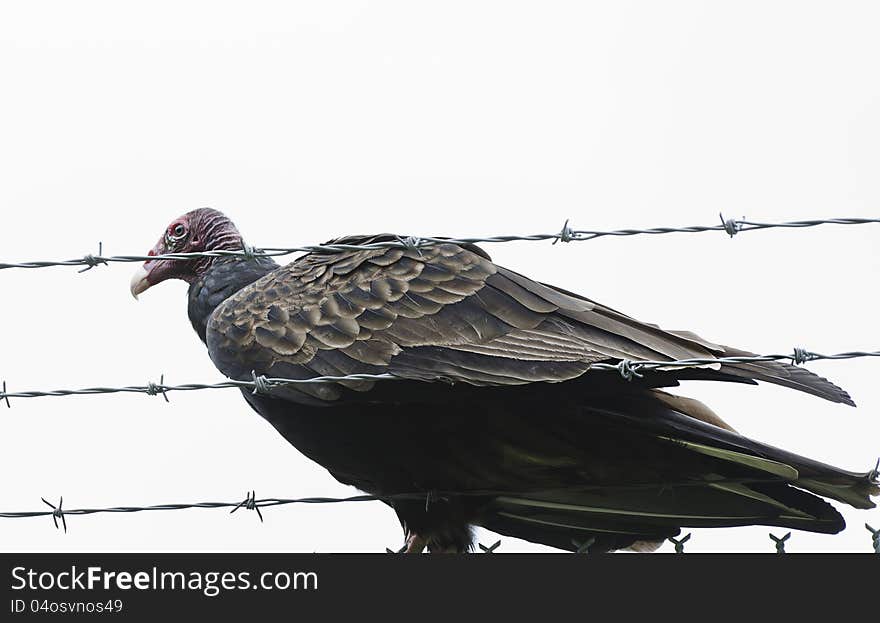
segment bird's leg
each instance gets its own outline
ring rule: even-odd
[[[406,540],[406,545],[404,553],[411,554],[418,554],[422,552],[428,544],[427,540],[423,538],[415,533],[408,533]]]

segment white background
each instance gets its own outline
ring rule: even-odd
[[[436,3],[4,2],[0,13],[0,261],[79,258],[103,241],[106,254],[147,253],[173,217],[207,205],[228,213],[252,245],[277,246],[317,243],[342,234],[381,232],[457,236],[558,231],[567,217],[580,229],[713,224],[718,214],[762,220],[880,215],[879,5],[871,2],[764,2],[448,2]],[[498,263],[586,295],[647,321],[759,352],[789,352],[796,344],[820,352],[877,348],[878,226],[828,227],[811,230],[645,237],[565,244],[525,243],[486,246]],[[0,510],[41,510],[40,495],[76,507],[238,500],[252,487],[259,497],[354,494],[304,458],[247,407],[235,390],[171,394],[171,404],[144,394],[19,400],[0,410]],[[12,390],[138,384],[221,380],[185,317],[185,283],[164,283],[134,302],[127,289],[134,265],[116,264],[79,274],[72,268],[0,271],[0,375]],[[0,519],[0,550],[187,551],[380,551],[403,542],[396,518],[382,503],[266,508],[262,526],[253,512],[206,510],[70,517],[68,535],[53,529],[51,519]],[[875,360],[808,364],[848,388],[860,406],[854,410],[781,388],[690,384],[682,392],[703,399],[747,435],[850,469],[868,470],[880,452],[880,394]],[[880,511],[844,511],[850,527],[837,537],[794,533],[789,551],[871,551],[866,521],[880,528]],[[695,531],[687,551],[773,551],[767,527]],[[504,538],[500,551],[543,551],[539,546]]]

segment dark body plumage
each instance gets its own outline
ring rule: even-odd
[[[300,378],[361,373],[391,373],[402,380],[286,386],[266,395],[242,391],[248,402],[300,451],[329,470],[339,480],[375,495],[418,494],[418,498],[390,500],[407,532],[417,534],[434,550],[465,550],[471,545],[470,525],[572,551],[592,539],[591,551],[606,551],[676,535],[681,528],[762,524],[833,533],[845,527],[841,515],[818,494],[868,509],[878,491],[875,474],[847,472],[752,441],[732,431],[703,404],[660,391],[685,379],[775,383],[852,405],[845,391],[805,370],[780,363],[743,364],[651,372],[631,381],[609,373],[587,373],[592,362],[616,362],[624,358],[662,360],[744,354],[688,333],[664,331],[579,296],[531,280],[496,265],[478,247],[441,244],[416,250],[400,248],[309,254],[280,269],[272,260],[217,259],[189,288],[189,315],[217,367],[231,379],[250,380],[253,372],[271,377]],[[392,235],[334,240],[357,245],[396,238]]]

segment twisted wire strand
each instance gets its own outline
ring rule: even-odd
[[[253,381],[243,381],[231,380],[215,383],[191,383],[176,385],[168,385],[150,382],[146,385],[136,385],[116,387],[96,387],[76,389],[63,389],[40,391],[7,392],[4,385],[4,390],[0,392],[0,400],[6,400],[8,405],[8,398],[20,398],[125,393],[140,393],[153,396],[161,394],[167,399],[167,392],[178,391],[191,391],[211,389],[245,388],[253,389],[255,393],[265,393],[276,387],[354,381],[398,380],[401,378],[390,374],[355,374],[340,376],[321,376],[304,379],[273,378],[262,376],[255,376]]]
[[[171,511],[193,509],[232,509],[232,513],[239,508],[257,509],[298,504],[328,504],[404,500],[437,501],[452,497],[519,496],[533,494],[535,491],[522,491],[499,489],[473,489],[456,491],[446,490],[393,493],[385,495],[360,494],[340,497],[320,496],[289,498],[276,497],[256,498],[254,492],[248,492],[245,498],[235,501],[211,502],[168,503],[138,506],[133,505],[90,508],[62,509],[60,504],[56,506],[41,498],[50,509],[31,511],[0,511],[0,518],[19,519],[51,516],[55,517],[115,513],[130,513],[156,511]],[[609,488],[633,490],[678,487],[695,487],[706,486],[706,481],[692,480],[681,481],[646,482],[622,484],[581,485],[558,488],[553,491],[601,491]],[[755,484],[779,482],[781,477],[757,477],[727,478],[722,482],[732,484]],[[872,471],[866,477],[877,480]]]
[[[63,497],[56,506],[44,498],[40,499],[52,510],[28,511],[12,511],[0,512],[0,518],[13,519],[22,519],[51,516],[56,529],[63,528],[64,534],[68,532],[66,516],[157,511],[170,511],[196,509],[231,509],[230,514],[242,508],[255,511],[262,523],[264,519],[261,509],[269,507],[297,504],[330,504],[383,501],[389,504],[396,500],[425,500],[426,505],[432,501],[445,500],[452,496],[485,496],[528,495],[530,492],[517,492],[502,490],[471,490],[458,492],[440,491],[425,491],[378,496],[369,494],[362,494],[344,497],[330,497],[322,496],[295,498],[267,498],[257,499],[254,491],[250,491],[244,499],[237,502],[211,502],[171,503],[142,506],[120,506],[100,508],[82,508],[62,510]],[[688,481],[653,483],[635,483],[624,485],[585,485],[565,487],[568,491],[602,490],[610,486],[631,490],[699,486],[705,486],[706,482],[687,480]],[[725,478],[726,483],[746,485],[779,481],[779,477]],[[880,554],[880,532],[866,523],[865,527],[871,534],[873,552]],[[667,538],[673,545],[676,553],[684,553],[684,544],[692,538],[689,533],[680,539]],[[790,531],[787,535],[780,537],[770,534],[777,552],[784,553],[785,543],[791,535]],[[576,553],[587,553],[595,540],[594,536],[584,542],[572,541],[576,548]],[[479,549],[484,553],[494,553],[501,544],[500,540],[489,546],[479,543]],[[877,467],[865,475],[870,482],[877,482]],[[402,553],[406,550],[405,546],[399,550],[386,548],[387,553]]]
[[[594,230],[570,228],[567,220],[558,233],[477,237],[445,238],[437,237],[399,236],[397,240],[362,244],[326,244],[291,247],[269,247],[261,248],[247,247],[238,251],[222,250],[191,253],[171,253],[153,256],[143,255],[123,255],[103,256],[99,247],[99,255],[87,254],[83,257],[66,260],[44,260],[0,263],[0,269],[30,269],[60,266],[84,266],[85,270],[110,263],[127,263],[154,260],[184,260],[209,257],[278,257],[299,253],[321,252],[325,253],[392,248],[416,249],[442,243],[466,244],[515,242],[520,241],[547,241],[562,242],[587,241],[605,237],[626,237],[638,235],[656,235],[676,233],[695,233],[723,231],[732,237],[742,232],[776,228],[806,228],[824,225],[859,225],[880,223],[880,218],[841,218],[806,220],[772,223],[725,218],[720,214],[721,224],[678,227],[657,227],[641,229]]]
[[[171,503],[141,506],[120,506],[101,508],[92,508],[66,509],[60,512],[66,516],[77,515],[87,515],[103,513],[128,513],[149,511],[180,510],[201,508],[206,509],[229,508],[234,509],[245,506],[246,500],[233,502],[213,502]],[[253,508],[260,508],[292,504],[316,504],[373,501],[384,499],[367,494],[345,497],[267,498],[261,499],[248,498],[253,502]],[[57,509],[51,510],[4,512],[0,512],[0,518],[25,518],[51,516],[60,513]]]
[[[54,528],[68,532],[66,517],[99,514],[186,510],[193,509],[231,509],[230,514],[242,508],[255,511],[262,523],[264,519],[261,509],[294,504],[330,504],[383,501],[390,503],[394,500],[409,499],[444,499],[452,495],[525,495],[507,491],[426,492],[377,496],[366,494],[342,497],[264,498],[258,500],[252,490],[244,500],[236,502],[211,502],[173,503],[144,506],[121,506],[101,508],[83,508],[62,510],[61,498],[57,507],[41,497],[42,501],[52,510],[0,512],[0,518],[13,519],[23,519],[52,516]],[[679,538],[669,537],[665,539],[673,545],[675,554],[685,554],[685,544],[692,539],[692,532]],[[689,481],[678,483],[646,483],[627,487],[642,487],[705,486],[705,482]],[[793,533],[789,532],[781,537],[768,533],[777,553],[786,553],[785,546]],[[875,554],[880,554],[880,531],[866,523],[865,527],[871,535],[871,548]],[[571,540],[578,554],[587,554],[595,541],[595,536],[583,541]],[[741,484],[750,484],[779,481],[769,478],[743,478],[739,479],[729,479],[725,482]],[[495,553],[503,541],[498,540],[492,545],[478,544],[480,554]],[[599,486],[568,487],[568,489],[587,490],[604,488]],[[405,546],[397,550],[386,548],[386,552],[392,554],[406,552]]]
[[[809,361],[824,360],[841,360],[871,357],[880,357],[880,351],[854,351],[832,354],[824,354],[807,351],[801,348],[795,348],[794,352],[789,354],[774,354],[709,358],[697,358],[666,361],[634,360],[624,359],[619,364],[597,363],[592,363],[590,370],[616,371],[626,378],[639,375],[640,370],[668,370],[691,367],[700,367],[716,364],[754,363],[787,360],[796,365]]]
[[[0,391],[0,399],[10,405],[9,398],[36,398],[40,397],[126,393],[140,393],[152,396],[161,395],[168,401],[167,392],[236,388],[250,389],[257,393],[271,393],[271,389],[289,386],[328,383],[341,383],[361,381],[411,380],[388,373],[380,374],[356,374],[340,376],[321,376],[303,379],[274,378],[254,374],[253,381],[232,380],[216,383],[191,383],[176,385],[164,385],[164,374],[160,383],[149,382],[145,385],[135,385],[116,387],[95,387],[76,389],[37,390],[23,391],[7,391],[5,380]],[[701,367],[713,365],[778,361],[790,361],[796,364],[819,360],[838,360],[880,357],[880,351],[854,351],[831,354],[814,353],[797,347],[793,353],[710,358],[701,358],[661,361],[624,359],[617,363],[592,363],[589,371],[617,372],[628,380],[641,376],[642,371],[657,370],[664,371],[692,367]],[[447,380],[420,380],[417,382],[450,382]]]

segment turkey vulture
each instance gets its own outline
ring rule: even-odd
[[[395,510],[404,529],[407,551],[467,551],[472,546],[472,525],[565,550],[652,549],[685,527],[720,527],[759,524],[826,533],[840,532],[846,523],[825,497],[865,509],[880,492],[876,474],[846,471],[757,442],[737,433],[702,403],[662,391],[687,378],[755,384],[762,380],[853,406],[846,391],[807,370],[780,362],[719,364],[698,368],[647,371],[629,381],[616,374],[589,372],[592,363],[749,355],[745,351],[711,343],[689,332],[661,330],[569,291],[540,283],[498,265],[478,246],[444,242],[426,246],[308,253],[284,267],[261,255],[147,261],[130,282],[135,296],[166,278],[188,281],[188,316],[217,368],[231,380],[252,380],[253,374],[302,380],[320,375],[391,374],[396,381],[355,380],[274,387],[267,393],[241,390],[247,402],[301,452],[327,469],[338,480],[384,499]],[[150,255],[245,248],[233,222],[214,209],[197,209],[170,223]],[[340,237],[331,243],[360,245],[400,239],[392,235]]]

